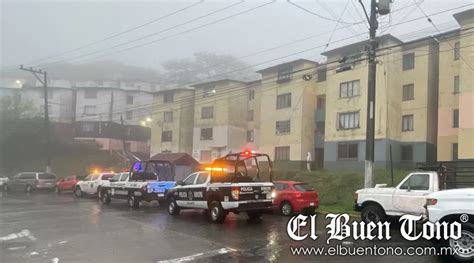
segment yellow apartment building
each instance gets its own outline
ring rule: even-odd
[[[241,152],[246,146],[249,127],[254,129],[259,126],[249,126],[249,109],[255,110],[256,104],[249,100],[249,93],[252,89],[255,95],[255,87],[259,86],[259,82],[248,84],[245,82],[227,79],[214,81],[193,85],[195,92],[194,103],[193,144],[192,156],[202,163],[207,163],[230,152]],[[252,112],[254,120],[257,113]],[[255,96],[250,100],[255,100]]]
[[[301,78],[305,74],[313,74],[316,70],[318,63],[309,60],[301,59],[270,67],[257,71],[262,77],[261,85],[260,120],[260,133],[258,145],[260,151],[269,154],[273,160],[280,161],[290,160],[291,161],[301,161],[306,160],[306,156],[309,151],[313,155],[315,142],[314,137],[315,127],[316,85],[316,81],[306,81]]]
[[[456,20],[460,26],[459,30],[452,31],[436,37],[440,40],[439,70],[440,74],[439,78],[438,135],[437,141],[438,145],[438,149],[437,153],[439,161],[445,161],[469,159],[474,159],[474,88],[473,84],[474,50],[474,28],[474,8],[460,13],[454,14]]]
[[[191,154],[193,145],[192,137],[193,139],[194,103],[194,90],[190,88],[180,88],[176,89],[155,92],[153,102],[151,129],[151,156],[161,152],[186,153]]]
[[[431,38],[425,38],[405,43],[390,35],[378,36],[378,59],[376,81],[375,130],[375,165],[380,168],[389,166],[391,147],[393,161],[396,165],[411,166],[418,162],[434,161],[436,149],[437,107],[437,42]],[[363,168],[365,157],[365,139],[367,108],[367,85],[368,69],[364,51],[368,41],[363,41],[331,50],[322,53],[330,63],[338,61],[340,65],[331,67],[326,73],[325,81],[317,83],[325,82],[325,125],[324,148],[324,167],[329,168],[335,168],[350,169],[358,167]]]

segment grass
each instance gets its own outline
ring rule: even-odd
[[[291,180],[305,182],[314,188],[318,192],[320,200],[320,205],[319,210],[325,212],[343,212],[348,213],[353,212],[354,196],[354,192],[359,189],[363,188],[364,174],[362,171],[345,171],[322,170],[311,172],[301,171],[275,171],[274,176],[274,180]],[[382,170],[375,170],[375,183],[386,183],[389,187],[391,184],[390,171]],[[394,182],[396,186],[407,174],[408,171],[398,170],[394,170]]]

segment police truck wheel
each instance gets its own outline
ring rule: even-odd
[[[103,204],[107,204],[106,205],[110,203],[111,202],[110,193],[109,195],[108,191],[105,190],[101,195],[102,197],[101,199]]]
[[[178,215],[180,213],[180,209],[176,202],[174,198],[170,198],[168,201],[168,213],[171,215]]]
[[[461,236],[460,238],[456,240],[452,239],[449,239],[449,246],[451,249],[451,251],[455,251],[457,252],[454,256],[457,260],[462,261],[466,261],[466,262],[474,260],[474,231],[471,229],[463,228],[461,232]]]
[[[78,185],[74,190],[74,195],[77,197],[82,197],[83,195],[83,193],[80,187]]]
[[[100,187],[98,187],[97,192],[97,198],[100,200],[102,197],[102,188]]]
[[[249,221],[260,221],[261,219],[262,213],[258,211],[251,211],[247,212],[247,213]]]
[[[285,216],[289,216],[293,214],[293,208],[291,204],[292,203],[290,203],[286,201],[281,204],[280,209],[281,214]]]
[[[222,223],[225,219],[226,215],[227,215],[225,211],[221,205],[220,202],[216,201],[212,201],[209,206],[209,215],[212,223]]]
[[[385,214],[382,208],[376,205],[367,205],[363,207],[361,214],[362,220],[366,223],[375,222],[373,223],[383,222],[385,218]]]
[[[139,200],[132,194],[130,195],[129,195],[128,199],[128,203],[129,207],[134,208],[134,209],[139,208]]]
[[[27,186],[26,184],[25,191],[25,192],[29,193],[32,192],[32,186],[28,184]]]

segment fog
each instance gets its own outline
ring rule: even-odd
[[[188,57],[197,52],[209,52],[243,57],[243,61],[258,68],[297,58],[305,58],[319,61],[321,51],[368,38],[366,24],[352,25],[343,24],[319,18],[284,1],[278,1],[245,13],[193,30],[195,28],[263,4],[271,1],[248,1],[181,26],[175,26],[238,2],[239,1],[205,1],[188,9],[127,33],[73,52],[54,57],[48,60],[41,60],[88,44],[138,26],[190,5],[199,1],[17,1],[1,1],[1,55],[0,65],[4,71],[20,64],[31,66],[58,61],[72,63],[94,62],[101,60],[112,60],[136,66],[154,69],[159,69],[162,62],[169,60]],[[436,29],[425,19],[399,25],[397,23],[424,16],[413,1],[395,0],[392,9],[397,11],[382,20],[378,34],[391,33],[403,40],[435,33]],[[362,8],[356,0],[340,1],[294,1],[300,6],[333,20],[341,20],[345,22],[359,22],[364,18]],[[472,3],[472,1],[418,1],[422,9],[429,14]],[[470,7],[466,7],[431,17],[433,22],[443,31],[457,27],[452,14]],[[250,54],[304,38],[310,38],[291,45],[249,56]],[[117,53],[113,51],[168,37],[155,43]],[[139,41],[132,40],[163,30],[167,31]],[[115,48],[108,48],[124,42],[131,43]],[[105,49],[108,50],[87,56],[82,55]],[[411,34],[414,28],[418,28],[416,35]],[[337,40],[355,36],[345,41]],[[314,49],[291,55],[310,48]],[[370,1],[366,0],[367,9]],[[188,30],[190,32],[175,34]],[[177,28],[165,30],[173,26]]]

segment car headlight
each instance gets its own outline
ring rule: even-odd
[[[271,197],[272,199],[276,198],[276,192],[274,189],[271,193]]]

